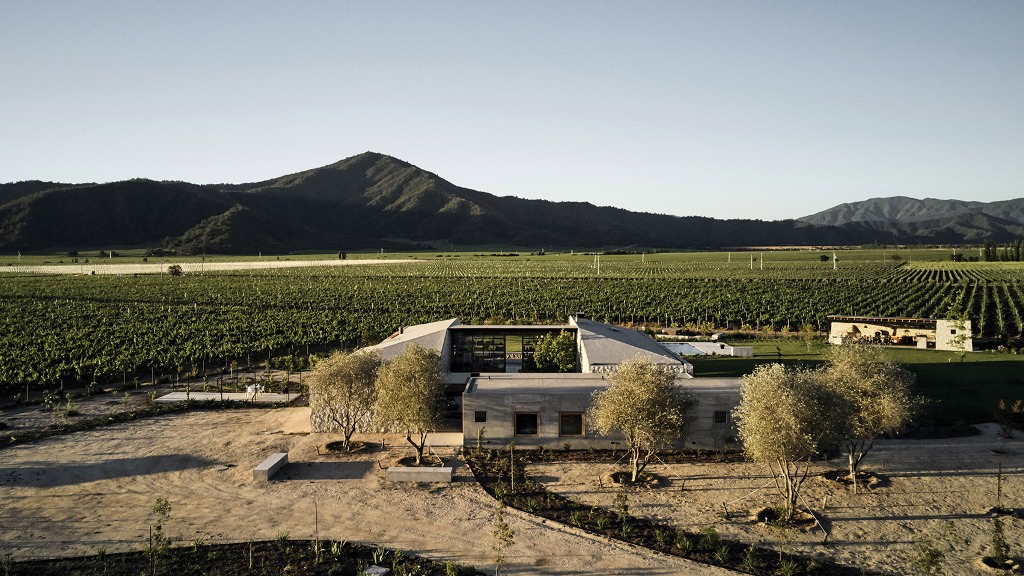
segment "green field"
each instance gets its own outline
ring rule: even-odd
[[[997,352],[981,352],[966,354],[962,360],[958,352],[889,348],[886,353],[916,375],[915,392],[930,400],[915,420],[915,424],[928,425],[950,425],[991,421],[1000,399],[1011,401],[1024,397],[1024,356]],[[792,365],[816,366],[822,363],[829,345],[820,337],[809,346],[801,337],[783,338],[767,337],[749,341],[734,341],[736,345],[752,346],[756,355],[752,358],[713,357],[692,357],[688,359],[694,366],[695,374],[709,376],[740,376],[751,372],[758,364],[777,362]]]
[[[388,259],[415,258],[418,262],[340,267],[316,267],[170,275],[43,275],[18,272],[17,255],[0,258],[0,388],[9,397],[28,386],[39,391],[77,383],[120,381],[152,373],[166,374],[275,356],[304,356],[307,352],[374,343],[403,326],[457,316],[467,323],[517,323],[562,322],[571,314],[584,313],[597,320],[648,328],[671,326],[695,329],[740,329],[770,333],[800,330],[806,323],[825,330],[827,314],[943,317],[950,299],[963,303],[972,318],[975,335],[1001,339],[1011,346],[1019,344],[1024,303],[1024,263],[951,263],[951,250],[839,250],[833,263],[831,250],[596,255],[474,252],[386,254]],[[923,387],[930,381],[950,382],[934,389],[932,396],[954,399],[970,395],[971,387],[987,380],[1006,382],[1022,367],[1010,353],[992,354],[1001,368],[964,370],[944,361],[907,362],[920,372]],[[22,256],[21,265],[55,263],[64,258],[53,255]],[[338,254],[262,256],[262,260],[338,258]],[[139,255],[106,259],[113,263],[142,262]],[[348,254],[348,259],[379,258],[378,254]]]

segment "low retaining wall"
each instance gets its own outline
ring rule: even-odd
[[[401,482],[452,482],[453,467],[389,467],[387,470],[387,480]]]

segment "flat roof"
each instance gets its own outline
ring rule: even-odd
[[[497,394],[511,394],[515,393],[534,394],[541,392],[552,393],[578,393],[611,385],[611,375],[596,373],[518,373],[500,374],[484,375],[470,378],[466,388],[466,393]],[[688,390],[697,391],[718,391],[722,392],[739,391],[740,387],[739,378],[717,377],[692,377],[681,373],[676,380],[677,384]]]
[[[903,326],[929,327],[933,327],[937,324],[937,319],[927,318],[887,317],[853,316],[836,315],[829,315],[826,319],[833,321],[855,323],[870,323],[885,324]]]
[[[736,377],[706,377],[696,376],[689,379],[685,380],[685,388],[696,391],[734,391],[738,392],[740,389],[740,378]]]
[[[451,326],[450,330],[457,331],[493,331],[497,332],[506,331],[550,331],[563,330],[571,332],[575,332],[576,328],[569,325],[504,325],[496,324],[494,325],[457,325]]]
[[[495,374],[472,377],[466,387],[466,393],[504,393],[571,392],[578,393],[588,388],[608,385],[604,375],[588,373],[516,373],[502,374]]]

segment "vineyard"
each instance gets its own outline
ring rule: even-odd
[[[359,266],[294,268],[179,275],[40,275],[0,272],[0,387],[12,394],[28,384],[40,388],[73,383],[101,382],[223,366],[233,360],[256,362],[271,355],[295,358],[314,350],[374,343],[403,326],[459,316],[466,323],[516,323],[561,322],[577,311],[597,320],[639,326],[707,326],[769,330],[798,330],[807,323],[827,330],[827,314],[926,317],[944,317],[950,301],[960,302],[973,320],[975,336],[1012,338],[1021,336],[1024,301],[1024,264],[1016,263],[960,263],[880,251],[844,251],[834,263],[829,252],[796,252],[530,256],[418,255],[420,261]]]

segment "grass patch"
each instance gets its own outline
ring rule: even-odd
[[[914,392],[930,401],[924,410],[914,421],[914,426],[959,426],[993,421],[1000,399],[1011,401],[1024,397],[1024,357],[1007,353],[979,352],[966,354],[962,363],[958,353],[945,351],[887,348],[888,354],[918,377]],[[804,340],[795,337],[737,342],[738,345],[748,345],[754,348],[754,358],[710,357],[693,357],[688,359],[694,366],[694,373],[700,376],[738,377],[751,372],[760,364],[779,362],[789,365],[818,366],[824,362],[828,345],[820,342],[813,343],[809,352]]]

